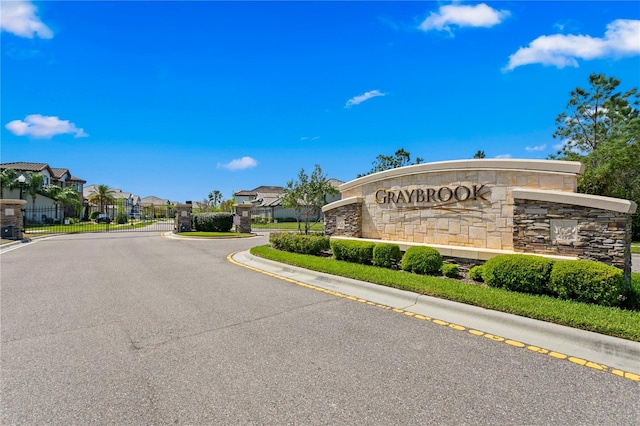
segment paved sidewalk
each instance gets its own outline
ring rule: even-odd
[[[233,260],[248,267],[289,279],[358,298],[393,308],[399,309],[511,340],[591,362],[604,365],[612,369],[618,369],[640,376],[640,342],[635,342],[522,317],[400,290],[322,273],[318,273],[256,257],[247,251],[234,254]]]

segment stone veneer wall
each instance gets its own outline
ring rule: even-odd
[[[236,218],[239,218],[238,222],[239,222],[236,226],[236,231],[242,233],[251,233],[251,214],[252,204],[248,203],[244,204],[237,204],[234,206],[236,210]],[[235,224],[237,219],[234,219]]]
[[[517,187],[573,192],[577,190],[577,177],[582,171],[580,163],[542,160],[487,160],[483,159],[420,164],[386,171],[363,177],[342,185],[340,189],[343,199],[355,197],[362,198],[362,229],[360,237],[364,238],[500,250],[513,250],[513,205],[512,188]],[[425,206],[418,203],[376,203],[375,194],[378,189],[403,189],[409,191],[414,189],[465,186],[471,188],[485,184],[486,200],[480,198],[441,206]],[[333,203],[322,210],[332,215]]]
[[[330,236],[334,236],[361,237],[362,221],[362,200],[357,198],[352,200],[345,200],[346,202],[333,209],[331,209],[329,213],[325,213],[324,218],[324,234]]]
[[[192,208],[192,204],[177,204],[175,207],[175,214],[174,231],[176,232],[191,231],[192,227],[192,220],[191,216]]]
[[[605,208],[607,200],[614,200],[606,197],[590,197],[579,193],[569,197],[558,193],[555,200],[548,199],[548,194],[539,194],[516,190],[515,194],[514,217],[514,251],[530,253],[569,256],[601,262],[620,268],[624,271],[625,280],[629,280],[631,272],[631,238],[632,214],[636,207],[634,202],[609,209]],[[569,202],[579,197],[577,201],[587,205],[568,204],[562,201]],[[537,195],[544,199],[533,199]],[[604,201],[598,204],[599,198]],[[521,196],[529,199],[517,198]]]
[[[0,224],[2,228],[10,226],[13,227],[13,234],[10,239],[22,240],[23,236],[23,216],[22,209],[26,203],[26,200],[0,199]]]

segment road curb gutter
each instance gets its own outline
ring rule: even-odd
[[[594,369],[607,372],[640,383],[640,343],[518,316],[387,287],[312,271],[253,256],[247,251],[229,254],[228,260],[236,264],[289,282],[337,296],[386,309],[432,323],[495,341]]]

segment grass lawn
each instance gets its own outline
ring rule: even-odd
[[[632,242],[631,245],[631,253],[634,254],[640,254],[640,242]]]
[[[626,310],[557,299],[547,296],[532,295],[472,284],[464,281],[440,277],[428,276],[340,261],[328,258],[290,253],[273,249],[268,246],[259,246],[251,249],[252,254],[279,262],[317,271],[359,280],[459,302],[590,331],[640,342],[640,310]],[[640,274],[634,272],[632,282],[636,293],[640,296]],[[634,306],[638,308],[639,300],[634,300]]]

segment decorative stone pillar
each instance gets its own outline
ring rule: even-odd
[[[237,232],[242,233],[251,233],[251,214],[252,204],[248,203],[243,204],[238,204],[234,205],[236,211],[236,215],[234,218],[234,223],[236,227]]]
[[[23,206],[27,203],[25,200],[11,199],[0,199],[0,222],[2,234],[2,239],[19,240],[23,240],[24,222],[24,218],[22,210]]]
[[[516,252],[572,256],[582,259],[597,261],[617,267],[623,270],[625,282],[631,282],[631,215],[638,209],[634,201],[584,194],[562,193],[551,191],[514,189],[514,229],[513,234],[514,248]]]
[[[175,205],[175,219],[174,232],[187,232],[191,231],[192,227],[192,204],[179,204]]]
[[[359,238],[362,236],[362,197],[352,197],[347,199],[337,201],[324,206],[322,210],[324,214],[324,234],[327,236],[343,236]]]

